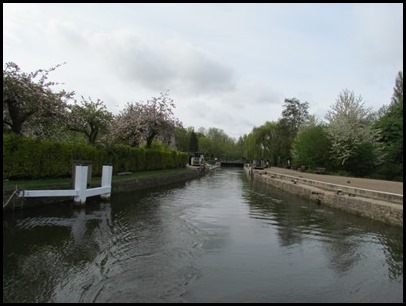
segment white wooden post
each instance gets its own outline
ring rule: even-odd
[[[101,187],[110,187],[110,192],[108,193],[101,194],[101,198],[104,199],[109,199],[111,194],[112,173],[112,171],[113,167],[110,165],[103,165],[102,172],[102,176]]]
[[[75,176],[74,189],[78,192],[78,196],[74,196],[74,202],[80,204],[84,204],[86,201],[87,178],[88,174],[88,166],[77,165],[75,169]]]

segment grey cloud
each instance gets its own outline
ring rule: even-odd
[[[219,62],[211,55],[181,39],[165,38],[124,31],[98,32],[80,29],[72,23],[55,20],[50,25],[51,29],[63,43],[67,43],[70,47],[75,46],[76,50],[92,56],[112,69],[112,73],[116,74],[123,82],[130,83],[135,82],[157,92],[175,87],[187,94],[191,95],[207,94],[228,91],[235,89],[233,69]]]
[[[87,43],[85,34],[72,22],[67,22],[59,20],[52,20],[49,24],[49,30],[57,34],[56,37],[61,40],[65,41],[70,48],[72,46],[81,47],[85,46]]]
[[[233,106],[239,108],[262,108],[270,105],[281,104],[281,99],[280,94],[273,90],[268,86],[261,84],[261,82],[257,82],[250,80],[247,81],[239,82],[237,90],[232,93],[228,95],[224,96],[223,103],[227,105]]]
[[[93,47],[100,51],[99,55],[112,64],[115,70],[124,82],[137,82],[153,90],[162,90],[174,87],[181,88],[185,93],[194,94],[200,94],[226,91],[234,89],[234,73],[232,69],[220,63],[202,51],[181,40],[164,40],[157,38],[154,39],[146,38],[140,35],[127,34],[121,35],[110,34],[98,37],[93,43]]]
[[[179,100],[184,118],[192,118],[196,117],[196,110],[189,105],[199,105],[198,122],[187,123],[196,126],[202,126],[206,128],[214,127],[223,129],[229,136],[236,138],[250,132],[254,126],[259,126],[263,124],[267,121],[276,121],[280,115],[280,105],[284,102],[280,98],[280,94],[261,84],[258,82],[249,81],[245,82],[239,82],[235,91],[211,96],[207,101],[204,97],[188,100],[189,108],[184,105],[187,101]]]
[[[233,81],[233,71],[229,68],[215,61],[204,55],[197,52],[194,54],[195,60],[190,63],[186,62],[185,68],[180,75],[182,80],[188,82],[193,90],[198,91],[202,90],[210,92],[225,91],[231,90],[235,88]]]
[[[137,48],[136,45],[122,50],[115,50],[115,54],[111,54],[114,65],[116,67],[120,77],[125,81],[134,81],[139,82],[143,85],[153,89],[157,89],[161,90],[167,88],[172,78],[176,71],[167,64],[166,61],[153,50],[146,50],[142,48]]]

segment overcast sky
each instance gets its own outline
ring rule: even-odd
[[[376,110],[390,103],[397,72],[403,69],[403,4],[136,4],[17,4],[3,3],[3,63],[16,62],[24,72],[51,67],[64,62],[68,63],[50,74],[50,80],[64,83],[64,89],[75,92],[79,101],[81,95],[104,101],[108,109],[116,115],[128,102],[143,101],[169,89],[176,106],[175,115],[185,127],[204,128],[216,127],[235,138],[249,133],[253,127],[280,118],[285,98],[296,98],[311,105],[309,111],[322,119],[341,91],[346,88],[362,96],[366,105]]]

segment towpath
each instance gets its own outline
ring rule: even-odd
[[[270,167],[272,168],[265,169],[265,171],[274,172],[280,174],[282,174],[305,178],[324,182],[328,183],[341,185],[351,187],[380,191],[399,194],[403,194],[403,182],[397,182],[391,181],[360,178],[340,176],[336,176],[321,174],[317,174],[302,172],[294,170],[276,167]]]

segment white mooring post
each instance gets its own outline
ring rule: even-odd
[[[87,178],[88,172],[88,166],[78,165],[77,164],[75,171],[75,177],[74,188],[78,193],[78,195],[74,197],[74,202],[80,204],[84,204],[86,201]]]
[[[102,172],[102,176],[101,187],[110,187],[110,192],[111,192],[112,174],[112,168],[114,168],[110,165],[103,165]],[[105,194],[101,194],[101,198],[103,199],[107,199],[107,201],[110,197],[111,193],[103,193]]]

